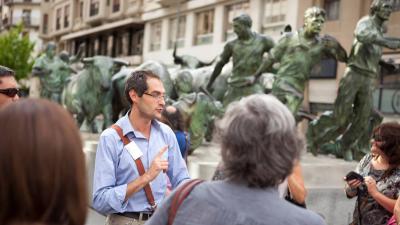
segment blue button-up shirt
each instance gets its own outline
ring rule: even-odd
[[[96,155],[93,186],[93,207],[98,211],[105,214],[128,212],[139,212],[152,211],[143,189],[132,195],[128,200],[124,202],[127,189],[127,184],[138,178],[139,174],[134,161],[130,154],[124,147],[122,141],[114,129],[108,128],[101,134]],[[153,159],[164,146],[169,145],[168,150],[164,154],[165,159],[168,159],[169,165],[168,169],[166,173],[161,172],[150,184],[157,205],[163,200],[167,186],[167,175],[174,189],[177,186],[185,179],[189,179],[189,175],[184,161],[180,153],[179,147],[174,132],[168,126],[154,119],[151,124],[151,129],[149,141],[139,132],[134,130],[129,120],[128,114],[127,114],[115,123],[122,128],[124,137],[126,136],[137,144],[143,154],[140,158],[147,172]]]

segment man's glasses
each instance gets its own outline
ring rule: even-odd
[[[15,97],[15,95],[21,96],[20,95],[20,90],[17,88],[9,88],[7,89],[0,89],[0,93],[6,95],[11,98]]]
[[[165,95],[162,95],[158,93],[148,93],[144,92],[143,94],[150,96],[159,101],[164,100],[165,100]]]

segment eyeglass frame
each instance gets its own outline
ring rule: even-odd
[[[21,92],[22,91],[18,88],[7,88],[5,89],[0,89],[0,94],[3,94],[11,98],[14,98],[17,94],[20,98]]]
[[[147,95],[153,97],[154,99],[158,101],[165,100],[166,96],[164,95],[163,95],[156,93],[149,93],[145,92],[142,94]]]

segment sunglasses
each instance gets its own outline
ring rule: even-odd
[[[6,95],[11,98],[15,97],[15,95],[21,96],[20,95],[20,90],[17,88],[9,88],[7,89],[0,89],[0,93]]]

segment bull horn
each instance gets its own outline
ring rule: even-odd
[[[85,57],[87,58],[83,58],[82,61],[84,63],[90,63],[94,61],[94,58],[92,57]]]
[[[120,65],[124,66],[128,66],[130,64],[128,62],[120,59],[113,59],[114,63]]]

